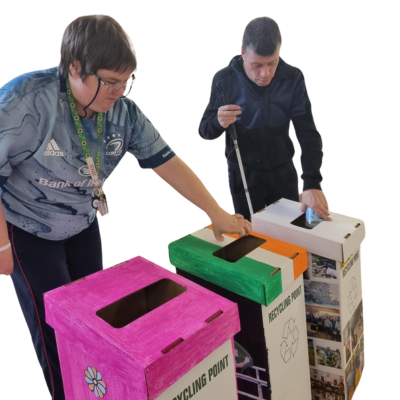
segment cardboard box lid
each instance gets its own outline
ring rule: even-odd
[[[287,284],[284,282],[284,287],[288,286],[292,281],[302,275],[304,271],[308,269],[307,249],[290,243],[287,243],[269,236],[263,235],[260,233],[252,231],[251,235],[264,239],[267,241],[259,247],[273,254],[268,255],[272,258],[274,254],[288,258],[290,258],[293,262],[293,271],[289,268],[282,272],[287,274]],[[220,246],[226,246],[227,241],[223,242],[222,244],[215,239],[214,235],[208,235],[207,240]],[[235,239],[239,239],[239,234],[235,233],[226,233],[223,235]],[[192,234],[199,238],[200,233],[195,233],[201,230],[195,230]],[[212,232],[212,225],[207,223],[206,227]],[[252,258],[256,255],[252,252],[246,256]],[[282,275],[283,279],[285,279],[285,275]]]
[[[224,235],[225,242],[218,242],[209,226],[170,244],[169,249],[171,263],[177,267],[196,276],[261,304],[268,305],[300,275],[307,269],[307,255],[305,249],[256,233],[253,235],[267,241],[253,250],[236,262],[230,262],[213,255],[213,253],[236,242],[237,247],[244,246],[242,239],[238,239],[233,235]]]
[[[360,245],[365,236],[365,226],[363,221],[353,218],[331,212],[330,215],[332,222],[323,221],[312,229],[308,229],[293,225],[292,222],[298,218],[303,214],[300,209],[300,203],[285,199],[282,199],[277,202],[269,206],[252,216],[252,224],[254,230],[263,234],[272,235],[277,238],[306,248],[308,252],[316,254],[339,261],[345,262]]]
[[[204,358],[236,334],[240,329],[237,305],[141,257],[137,257],[117,266],[101,271],[76,282],[45,293],[46,320],[56,331],[75,341],[76,345],[95,351],[102,348],[102,358],[107,359],[114,365],[121,365],[121,376],[127,376],[130,382],[137,380],[142,382],[144,377],[147,383],[147,389],[153,398],[165,390]],[[132,293],[147,293],[150,286],[164,283],[184,288],[182,293],[123,327],[118,328],[114,327],[97,315],[99,310],[103,310],[119,301],[127,301]],[[151,303],[150,296],[138,303]]]

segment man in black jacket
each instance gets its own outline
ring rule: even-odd
[[[327,202],[320,186],[322,178],[320,171],[322,160],[322,141],[314,123],[303,75],[300,70],[285,63],[279,56],[281,37],[278,25],[271,18],[263,17],[252,20],[245,29],[242,46],[242,54],[233,58],[228,66],[217,73],[213,80],[210,101],[200,123],[199,132],[204,139],[216,139],[227,129],[230,124],[235,123],[242,161],[254,212],[259,210],[281,198],[299,201],[298,178],[293,164],[294,148],[289,135],[289,125],[292,120],[302,151],[301,160],[303,172],[302,177],[304,182],[301,208],[304,213],[308,205],[323,219],[330,220]],[[228,161],[229,181],[235,212],[249,219],[250,215],[236,154],[230,134],[226,130],[226,147],[225,154]],[[228,93],[231,105],[222,105],[221,93]]]

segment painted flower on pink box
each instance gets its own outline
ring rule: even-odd
[[[85,371],[85,379],[88,384],[89,388],[89,390],[95,393],[96,397],[101,398],[103,398],[106,393],[106,385],[104,381],[102,381],[102,377],[100,373],[93,367],[88,367]]]

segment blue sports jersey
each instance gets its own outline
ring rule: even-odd
[[[70,111],[66,94],[65,80],[59,76],[58,67],[46,70],[29,73],[16,78],[0,89],[0,193],[5,214],[7,221],[22,229],[45,239],[60,240],[73,236],[89,226],[95,217],[95,210],[92,206],[92,192],[94,188],[89,171]],[[98,178],[104,183],[127,151],[134,155],[142,168],[154,168],[163,164],[175,155],[154,127],[133,101],[127,98],[118,100],[104,116],[105,120],[101,145],[101,166]],[[95,116],[92,120],[81,119],[91,153],[95,156],[98,144]]]

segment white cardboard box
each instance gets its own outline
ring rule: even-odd
[[[334,400],[351,400],[360,379],[364,364],[363,318],[361,280],[360,245],[365,236],[365,225],[361,220],[334,213],[330,214],[332,222],[323,221],[311,230],[301,226],[305,219],[298,202],[282,199],[252,216],[253,231],[306,248],[308,252],[308,261],[309,267],[304,276],[306,311],[312,393],[313,400],[325,399]]]
[[[284,199],[282,199],[275,203],[255,214],[252,217],[253,231],[272,236],[277,239],[292,243],[305,248],[311,253],[323,254],[325,257],[343,262],[347,260],[360,245],[365,236],[365,227],[363,221],[342,215],[333,213],[329,214],[333,221],[328,222],[324,221],[312,229],[306,229],[292,224],[292,222],[303,215],[300,209],[300,203]]]

